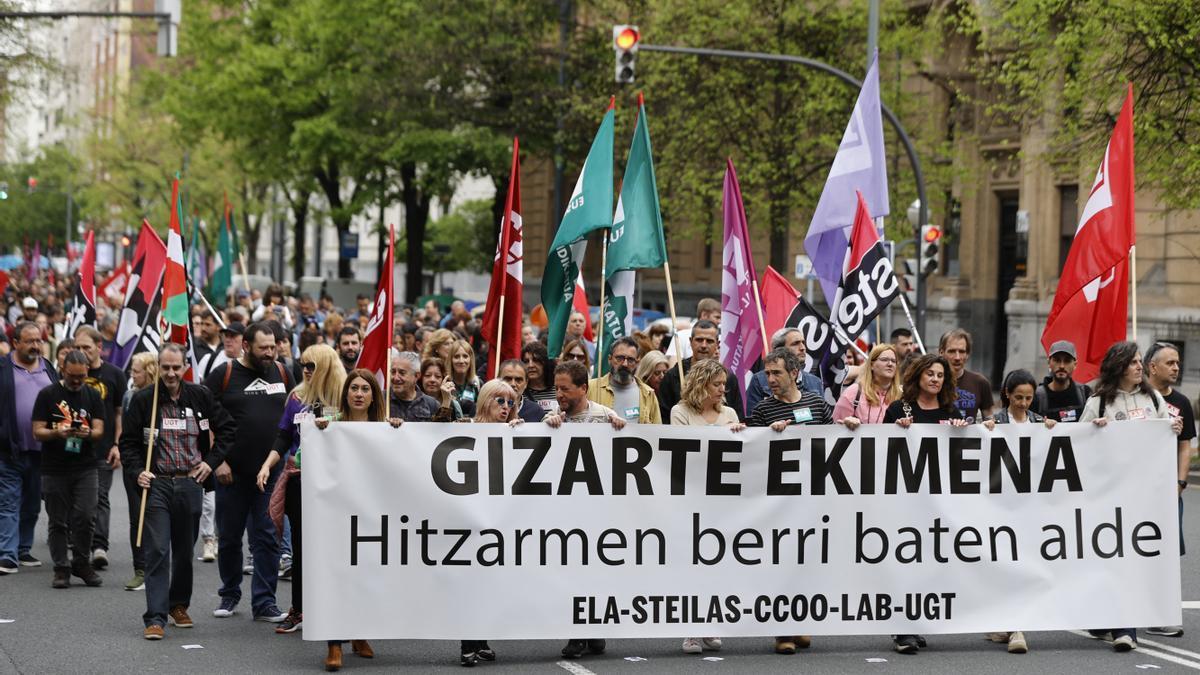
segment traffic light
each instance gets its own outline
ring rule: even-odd
[[[613,46],[615,54],[615,81],[619,84],[632,84],[635,79],[635,63],[640,35],[637,26],[629,25],[614,25],[613,30]]]
[[[7,182],[0,182],[0,200],[7,200],[9,187]]]
[[[35,192],[37,188],[38,182],[38,178],[31,176],[27,180],[27,191],[31,194]]]
[[[921,229],[920,254],[920,274],[927,276],[933,273],[938,269],[939,259],[939,244],[942,234],[941,228],[935,225],[924,225]]]
[[[903,272],[901,278],[903,290],[905,294],[910,306],[916,306],[916,300],[917,277],[919,266],[917,258],[905,258],[903,261]]]

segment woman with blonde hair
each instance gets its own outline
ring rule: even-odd
[[[450,346],[450,378],[453,382],[455,387],[455,397],[466,416],[473,416],[476,409],[476,401],[480,393],[481,382],[476,373],[476,364],[474,351],[469,342],[463,339],[456,339]]]
[[[735,432],[743,430],[746,426],[739,421],[736,411],[723,403],[728,373],[717,359],[708,359],[694,363],[684,380],[680,401],[670,411],[670,424],[675,425],[708,426],[724,426]],[[718,637],[688,637],[683,640],[682,652],[692,654],[698,654],[706,650],[721,650],[722,640]]]
[[[900,378],[898,374],[898,356],[895,346],[883,342],[871,349],[866,360],[859,368],[859,374],[855,382],[844,389],[833,411],[834,421],[852,430],[863,424],[881,424],[888,406],[901,398]]]
[[[657,350],[652,350],[643,355],[639,361],[635,374],[638,380],[650,387],[657,393],[660,385],[669,368],[669,363],[665,354]]]
[[[421,357],[423,362],[428,359],[433,358],[439,359],[449,366],[452,354],[451,349],[455,341],[459,339],[452,331],[440,327],[427,337],[423,345]]]
[[[275,524],[277,538],[283,534],[283,517],[287,517],[291,527],[292,547],[292,604],[284,621],[276,627],[276,633],[283,634],[294,632],[301,627],[303,616],[303,596],[301,504],[301,476],[298,459],[300,438],[300,425],[306,420],[335,415],[340,395],[346,376],[344,368],[336,351],[328,345],[314,345],[303,351],[300,360],[303,380],[288,396],[282,416],[278,423],[278,433],[273,447],[264,461],[257,476],[259,490],[264,492],[274,468],[282,458],[288,460],[282,476],[276,481],[269,505],[269,512]]]
[[[517,414],[518,397],[514,389],[507,383],[499,379],[493,379],[483,384],[479,391],[477,406],[477,414],[469,421],[479,423],[505,423],[511,426],[516,426],[524,422]],[[487,640],[460,640],[460,666],[471,667],[480,661],[495,661],[496,653],[488,644]]]

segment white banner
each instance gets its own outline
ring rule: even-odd
[[[1181,623],[1175,440],[1166,421],[1136,421],[1107,425],[1001,425],[993,433],[978,427],[868,425],[853,433],[836,426],[733,432],[723,428],[630,425],[622,433],[600,424],[567,425],[556,431],[541,425],[426,424],[334,423],[324,432],[307,423],[302,431],[303,465],[305,640],[408,638],[485,639],[952,633],[1171,625]]]

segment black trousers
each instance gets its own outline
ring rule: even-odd
[[[143,549],[146,560],[145,590],[147,609],[143,616],[144,625],[166,626],[169,608],[180,605],[186,608],[190,605],[193,581],[192,561],[202,507],[203,487],[190,477],[157,477],[152,480],[147,503],[143,536]]]
[[[74,566],[89,567],[98,489],[97,471],[93,466],[66,474],[42,475],[42,493],[48,517],[48,543],[55,570],[68,570],[72,568],[72,557]]]
[[[286,491],[284,505],[284,512],[290,522],[292,537],[292,608],[299,613],[303,613],[303,578],[301,493],[301,473],[290,476]]]

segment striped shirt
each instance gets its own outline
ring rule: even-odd
[[[805,391],[801,391],[799,400],[794,403],[788,403],[780,400],[773,395],[768,396],[760,401],[747,420],[747,425],[754,427],[766,427],[777,421],[785,420],[792,424],[829,424],[833,422],[830,408],[821,396]]]

